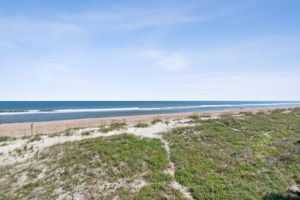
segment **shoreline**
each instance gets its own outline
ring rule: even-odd
[[[163,114],[145,115],[129,116],[118,117],[100,118],[89,118],[79,119],[65,120],[55,121],[33,122],[18,123],[0,124],[0,136],[18,137],[23,136],[29,136],[39,134],[49,134],[61,132],[74,128],[84,128],[97,127],[110,124],[117,123],[125,123],[128,125],[134,125],[140,123],[150,123],[151,121],[159,119],[165,121],[172,120],[176,120],[189,117],[193,115],[202,116],[208,115],[216,117],[221,115],[230,114],[238,114],[242,112],[252,113],[259,112],[264,112],[273,111],[279,109],[288,109],[299,108],[300,106],[278,106],[280,107],[262,108],[252,108],[236,109],[216,110],[212,111],[190,112],[175,113]]]

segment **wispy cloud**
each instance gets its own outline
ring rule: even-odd
[[[208,73],[189,75],[182,77],[181,80],[182,84],[187,87],[200,89],[201,88],[232,90],[237,89],[242,89],[247,90],[251,88],[259,90],[263,88],[271,88],[275,89],[281,86],[288,86],[288,85],[292,86],[298,82],[299,82],[297,77],[300,73],[300,71],[291,73],[287,72],[263,72],[258,73],[254,71],[244,71],[243,73],[239,72],[223,73],[213,73],[215,74]]]
[[[77,37],[79,42],[84,36],[84,30],[80,27],[75,24],[71,24],[54,20],[48,19],[38,19],[14,17],[8,17],[4,18],[0,18],[0,41],[3,40],[12,45],[20,48],[24,48],[24,51],[32,50],[33,47],[36,47],[40,49],[39,51],[44,49],[45,46],[47,46],[49,51],[53,47],[61,45],[60,48],[67,45],[70,45],[71,39]],[[71,43],[74,44],[74,42]]]
[[[189,62],[190,68],[196,68],[203,71],[219,70],[223,71],[225,70],[229,71],[238,70],[236,71],[245,70],[249,70],[256,69],[260,71],[267,71],[272,69],[282,69],[281,65],[288,69],[294,69],[300,65],[297,53],[300,51],[300,41],[297,35],[282,35],[280,36],[276,36],[260,37],[249,39],[240,40],[233,43],[216,46],[208,46],[191,51],[187,50],[183,53]]]
[[[159,6],[152,8],[131,8],[123,6],[115,7],[108,11],[104,10],[100,10],[87,13],[67,14],[60,16],[60,19],[69,23],[75,23],[86,28],[97,29],[104,29],[114,31],[131,31],[143,28],[152,27],[159,27],[177,24],[192,23],[202,22],[211,20],[232,14],[243,8],[245,4],[230,4],[214,9],[207,10],[206,7],[201,4],[193,4],[188,6],[183,3],[180,4]]]
[[[69,66],[63,64],[57,63],[44,62],[42,63],[37,63],[32,67],[33,75],[35,78],[42,79],[51,80],[49,81],[56,80],[62,78],[63,78],[68,74],[66,73],[70,73],[71,69]]]
[[[254,71],[249,71],[224,73],[204,73],[200,74],[186,75],[179,77],[174,77],[171,81],[170,77],[164,80],[166,82],[172,82],[176,81],[176,87],[187,92],[187,93],[192,92],[191,96],[201,99],[214,100],[218,99],[229,100],[283,100],[287,99],[294,100],[299,100],[299,95],[295,93],[300,83],[299,80],[300,70],[293,72],[262,72],[258,73]]]
[[[189,4],[185,1],[172,1],[161,3],[156,3],[153,5],[148,7],[142,6],[144,7],[135,6],[135,7],[119,4],[121,5],[102,8],[95,8],[88,12],[59,13],[55,13],[46,22],[39,19],[21,18],[12,17],[11,19],[0,19],[0,26],[4,24],[8,29],[25,30],[28,28],[34,28],[38,27],[47,31],[59,30],[64,31],[74,31],[83,30],[87,31],[91,30],[112,31],[134,31],[143,28],[152,28],[180,24],[204,22],[216,19],[236,13],[248,6],[251,1],[247,1],[236,3],[223,3],[219,5],[217,0],[210,1],[203,0],[199,1],[189,1]]]
[[[57,35],[68,32],[77,32],[82,30],[82,29],[74,24],[62,22],[62,21],[48,19],[46,20],[42,19],[38,19],[14,17],[7,17],[5,18],[0,18],[0,27],[2,31],[3,29],[2,33],[3,35],[6,31],[7,32],[11,34],[26,34],[30,33],[34,34],[36,32],[41,32],[49,34],[57,34]]]
[[[148,49],[148,51],[144,51],[137,54],[139,55],[146,58],[146,59],[150,59],[150,61],[152,61],[154,66],[158,66],[163,68],[169,71],[180,71],[188,67],[189,64],[186,58],[183,56],[179,54],[175,53],[170,53],[162,51],[154,50],[149,51]]]
[[[109,10],[101,10],[85,13],[67,14],[61,15],[58,19],[65,22],[79,25],[88,29],[94,29],[116,31],[133,31],[142,28],[153,27],[184,23],[188,23],[192,22],[209,20],[207,16],[200,16],[191,12],[197,7],[193,6],[187,6],[177,5],[174,7],[169,7],[141,8],[133,8],[122,6],[114,7]]]
[[[203,22],[215,19],[232,14],[244,8],[244,4],[238,3],[227,3],[220,6],[210,6],[215,4],[215,1],[205,1],[192,1],[187,4],[183,1],[170,2],[166,3],[156,4],[149,7],[128,6],[124,5],[113,6],[105,8],[96,8],[88,12],[81,11],[70,13],[55,13],[50,17],[45,18],[9,16],[0,17],[0,40],[24,43],[29,42],[35,42],[46,43],[50,41],[61,40],[65,43],[69,38],[76,37],[79,42],[81,38],[94,36],[100,34],[108,34],[111,32],[132,32],[147,28],[155,30],[169,26],[181,24],[187,24]]]

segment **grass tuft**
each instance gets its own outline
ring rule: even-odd
[[[11,141],[16,139],[16,138],[5,136],[0,136],[0,142],[6,142]]]
[[[100,130],[101,132],[105,133],[118,130],[124,129],[127,125],[124,123],[114,123],[112,124],[107,127],[101,127]]]
[[[149,124],[144,123],[140,123],[134,126],[136,128],[145,128],[149,127]]]
[[[156,119],[150,122],[152,123],[150,124],[154,125],[158,123],[162,123],[163,121],[159,119]]]
[[[29,138],[28,143],[35,142],[35,141],[39,141],[43,138],[39,135],[35,135],[35,136]]]

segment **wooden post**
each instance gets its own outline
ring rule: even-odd
[[[33,123],[31,123],[31,137],[33,134]]]

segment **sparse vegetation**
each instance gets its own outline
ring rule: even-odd
[[[163,121],[159,119],[156,119],[152,121],[151,124],[153,125],[158,123],[162,123]]]
[[[30,137],[28,141],[28,143],[29,143],[41,140],[43,138],[39,135],[35,135],[35,136]]]
[[[285,197],[284,199],[299,199],[299,197],[293,196],[287,192],[287,188],[291,185],[296,184],[300,185],[300,145],[297,145],[300,138],[300,113],[297,108],[291,113],[286,114],[281,111],[276,111],[270,114],[260,113],[257,115],[244,114],[244,118],[235,118],[227,115],[217,119],[211,119],[203,121],[197,126],[197,120],[195,126],[178,128],[164,134],[164,138],[171,143],[171,160],[176,164],[176,171],[175,176],[177,181],[189,188],[194,199],[214,200],[223,199],[237,199],[241,200],[252,199],[282,199],[281,197]]]
[[[76,132],[74,131],[78,130],[78,128],[73,128],[69,129],[64,132],[63,133],[64,136],[71,136]]]
[[[11,137],[4,136],[0,136],[0,142],[7,142],[13,140],[15,140],[15,138]]]
[[[108,126],[105,126],[100,128],[100,132],[106,133],[112,131],[124,129],[126,126],[126,124],[124,123],[114,123]]]
[[[64,194],[66,198],[75,198],[78,193],[83,191],[85,198],[108,199],[113,199],[114,196],[118,196],[122,199],[184,199],[179,191],[173,189],[168,185],[172,177],[167,175],[163,172],[167,167],[168,163],[166,151],[159,140],[155,139],[141,139],[135,136],[124,134],[123,135],[82,140],[77,142],[70,142],[53,146],[36,155],[34,162],[24,162],[17,165],[0,167],[0,196],[3,199],[55,199],[59,196]],[[142,182],[148,182],[144,187]],[[84,187],[84,191],[79,189]]]
[[[194,199],[209,200],[233,199],[244,200],[300,200],[299,196],[288,191],[291,185],[300,187],[300,108],[290,110],[278,110],[268,113],[259,112],[255,114],[223,115],[216,119],[196,117],[192,117],[189,123],[166,132],[160,133],[164,140],[142,138],[128,134],[96,138],[58,144],[38,152],[32,159],[5,166],[0,166],[0,199],[55,199],[59,197],[63,199],[112,199],[116,198],[132,200],[165,199],[184,200],[183,193],[171,186],[175,181],[187,187]],[[109,126],[100,127],[100,131],[104,133],[116,130],[124,130],[126,124],[116,123]],[[14,150],[14,154],[24,155],[32,149],[34,144],[28,144]],[[170,149],[170,158],[175,167],[175,176],[167,172],[170,168],[166,144]],[[37,141],[41,139],[40,135],[25,138],[29,141]],[[93,131],[86,130],[78,133],[82,135],[90,135]],[[142,128],[147,127],[151,124],[138,124],[137,127]],[[75,130],[69,130],[70,134],[74,134]]]
[[[192,115],[188,117],[188,118],[193,120],[196,121],[200,119],[200,116],[198,115]]]
[[[92,131],[84,131],[80,134],[83,136],[87,136],[92,134],[94,132]]]
[[[136,128],[145,128],[149,126],[149,124],[143,123],[139,123],[134,126]]]
[[[57,137],[62,135],[62,133],[51,133],[53,134],[49,134],[48,137],[53,138],[53,137]]]

